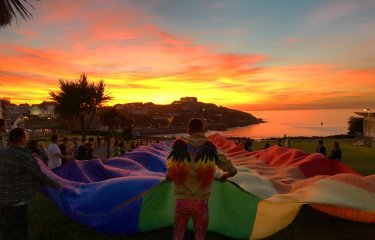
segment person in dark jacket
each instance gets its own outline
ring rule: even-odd
[[[336,141],[334,141],[333,146],[330,153],[328,158],[331,159],[339,161],[341,161],[342,157],[342,153],[339,143]]]
[[[38,140],[30,139],[27,144],[26,149],[30,150],[33,156],[38,158],[42,160],[47,166],[48,162],[48,158],[47,151],[44,147]]]
[[[27,132],[22,128],[14,128],[9,133],[9,147],[0,149],[0,240],[27,240],[28,234],[28,203],[30,199],[34,197],[40,188],[40,183],[50,183],[47,178],[43,175],[39,166],[30,151],[25,148],[29,138]]]
[[[95,158],[93,154],[93,147],[92,142],[88,141],[84,142],[83,145],[78,146],[77,155],[77,159],[80,160],[90,160]]]
[[[316,151],[318,153],[320,153],[324,155],[325,157],[326,155],[326,149],[324,145],[323,146],[323,141],[321,140],[319,140],[317,144]]]

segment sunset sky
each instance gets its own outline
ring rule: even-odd
[[[77,0],[73,1],[59,0],[42,0],[37,2],[31,1],[35,8],[30,10],[34,17],[28,21],[20,19],[9,27],[0,29],[0,98],[9,97],[13,103],[38,103],[49,98],[49,90],[58,90],[58,79],[71,80],[77,79],[81,73],[86,73],[91,81],[103,80],[114,99],[108,104],[135,102],[153,102],[159,104],[167,104],[186,96],[193,96],[202,101],[246,111],[273,109],[347,108],[375,108],[375,0],[323,0],[300,1],[292,0]]]

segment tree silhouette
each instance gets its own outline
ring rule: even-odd
[[[71,82],[59,79],[59,86],[60,90],[56,92],[50,91],[51,99],[56,103],[56,107],[55,111],[63,118],[71,120],[79,120],[82,133],[82,140],[85,141],[86,137],[86,132],[90,127],[94,116],[99,106],[112,98],[105,89],[105,85],[102,80],[96,84],[94,83],[90,83],[87,79],[87,75],[83,73],[78,80]]]
[[[29,0],[0,0],[0,27],[4,27],[11,24],[13,19],[17,20],[17,15],[26,20],[31,18],[33,16],[32,15],[27,8],[29,7],[33,8],[33,6],[31,5]]]
[[[351,116],[348,121],[348,135],[352,135],[363,134],[363,118],[361,117],[355,117]]]

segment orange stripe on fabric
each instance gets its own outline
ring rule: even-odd
[[[317,210],[330,215],[354,221],[362,222],[375,223],[375,212],[373,211],[366,211],[355,209],[343,207],[338,207],[330,205],[320,204],[310,204],[310,206]]]

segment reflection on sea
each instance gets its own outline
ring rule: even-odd
[[[319,109],[317,110],[285,110],[263,111],[250,111],[255,117],[264,119],[267,123],[238,128],[229,129],[226,131],[209,131],[208,134],[219,133],[225,136],[242,137],[249,137],[257,139],[271,137],[281,137],[285,135],[290,136],[326,136],[340,134],[346,134],[348,127],[348,121],[351,116],[360,117],[353,112],[359,112],[363,109]]]

